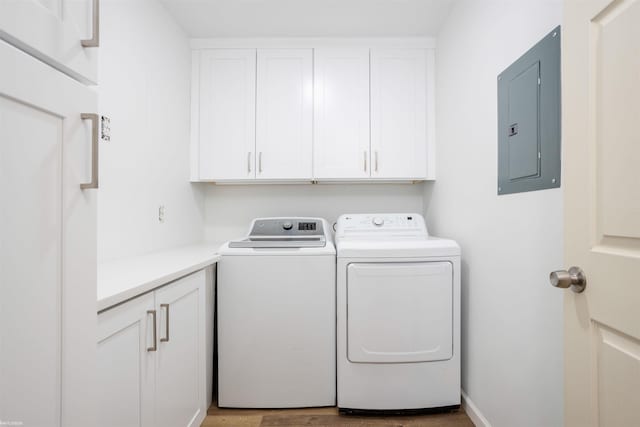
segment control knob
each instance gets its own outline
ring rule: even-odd
[[[283,229],[286,230],[291,230],[293,226],[292,222],[288,221],[282,224]]]
[[[384,223],[384,219],[379,217],[374,217],[372,221],[374,225],[379,227],[383,225]]]

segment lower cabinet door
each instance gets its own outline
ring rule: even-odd
[[[156,308],[158,315],[158,349],[156,361],[156,426],[176,427],[199,426],[206,414],[206,366],[205,361],[206,349],[205,326],[206,319],[205,294],[206,275],[204,269],[159,289],[155,293]]]
[[[151,427],[157,425],[154,419],[154,403],[155,355],[158,342],[154,342],[154,294],[150,293],[99,314],[98,319],[98,342],[97,346],[98,382],[98,426],[111,427],[115,426],[124,427]]]

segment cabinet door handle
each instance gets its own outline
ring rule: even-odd
[[[259,158],[258,162],[259,164],[258,169],[259,173],[262,173],[262,152],[259,152]]]
[[[247,155],[247,169],[248,173],[251,173],[251,152],[248,152]]]
[[[157,351],[157,340],[156,319],[156,310],[147,310],[147,314],[151,314],[152,315],[153,327],[153,344],[152,346],[147,348],[148,353],[149,352],[153,351]]]
[[[82,46],[86,48],[89,47],[99,47],[100,21],[99,4],[99,0],[93,0],[92,9],[92,38],[90,39],[81,40]]]
[[[364,172],[367,172],[367,153],[366,149],[363,153],[363,164]]]
[[[165,337],[160,339],[160,342],[169,342],[169,336],[170,338],[169,331],[169,323],[170,325],[169,316],[169,304],[160,304],[161,310],[163,307],[166,311],[165,323],[166,331],[166,335]]]
[[[375,154],[375,172],[378,172],[378,152],[376,149]]]
[[[98,189],[99,187],[98,179],[99,173],[99,146],[98,142],[99,140],[99,118],[98,114],[92,113],[81,113],[81,120],[91,120],[92,124],[92,139],[91,146],[92,144],[91,165],[91,182],[87,183],[81,183],[80,186],[81,190],[88,189]]]

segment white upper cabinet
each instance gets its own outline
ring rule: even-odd
[[[318,179],[351,179],[368,178],[370,174],[370,133],[369,110],[369,48],[320,48],[315,50],[314,63],[314,177]]]
[[[238,182],[385,181],[406,181],[435,179],[434,144],[434,50],[426,46],[429,42],[401,41],[386,42],[387,48],[371,48],[361,42],[332,40],[321,46],[310,48],[306,42],[294,41],[283,47],[271,48],[273,41],[215,41],[195,43],[193,54],[192,117],[192,181]]]
[[[0,38],[6,41],[84,83],[97,83],[97,65],[99,37],[99,19],[98,0],[1,0],[0,5]]]
[[[257,179],[312,179],[313,95],[313,53],[311,49],[260,49],[258,52],[257,75],[256,140],[257,164]]]
[[[194,102],[192,111],[194,136],[192,158],[192,180],[236,180],[251,179],[255,177],[254,159],[255,155],[255,115],[256,49],[211,49],[194,52],[193,98]]]
[[[423,179],[427,178],[427,94],[427,51],[423,49],[371,49],[371,149],[372,177],[376,178],[399,179],[404,178]]]

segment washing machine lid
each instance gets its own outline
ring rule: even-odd
[[[296,237],[276,236],[261,236],[259,237],[250,237],[243,240],[229,242],[229,246],[233,248],[293,248],[316,247],[322,247],[326,246],[326,240],[324,236],[300,236]]]

